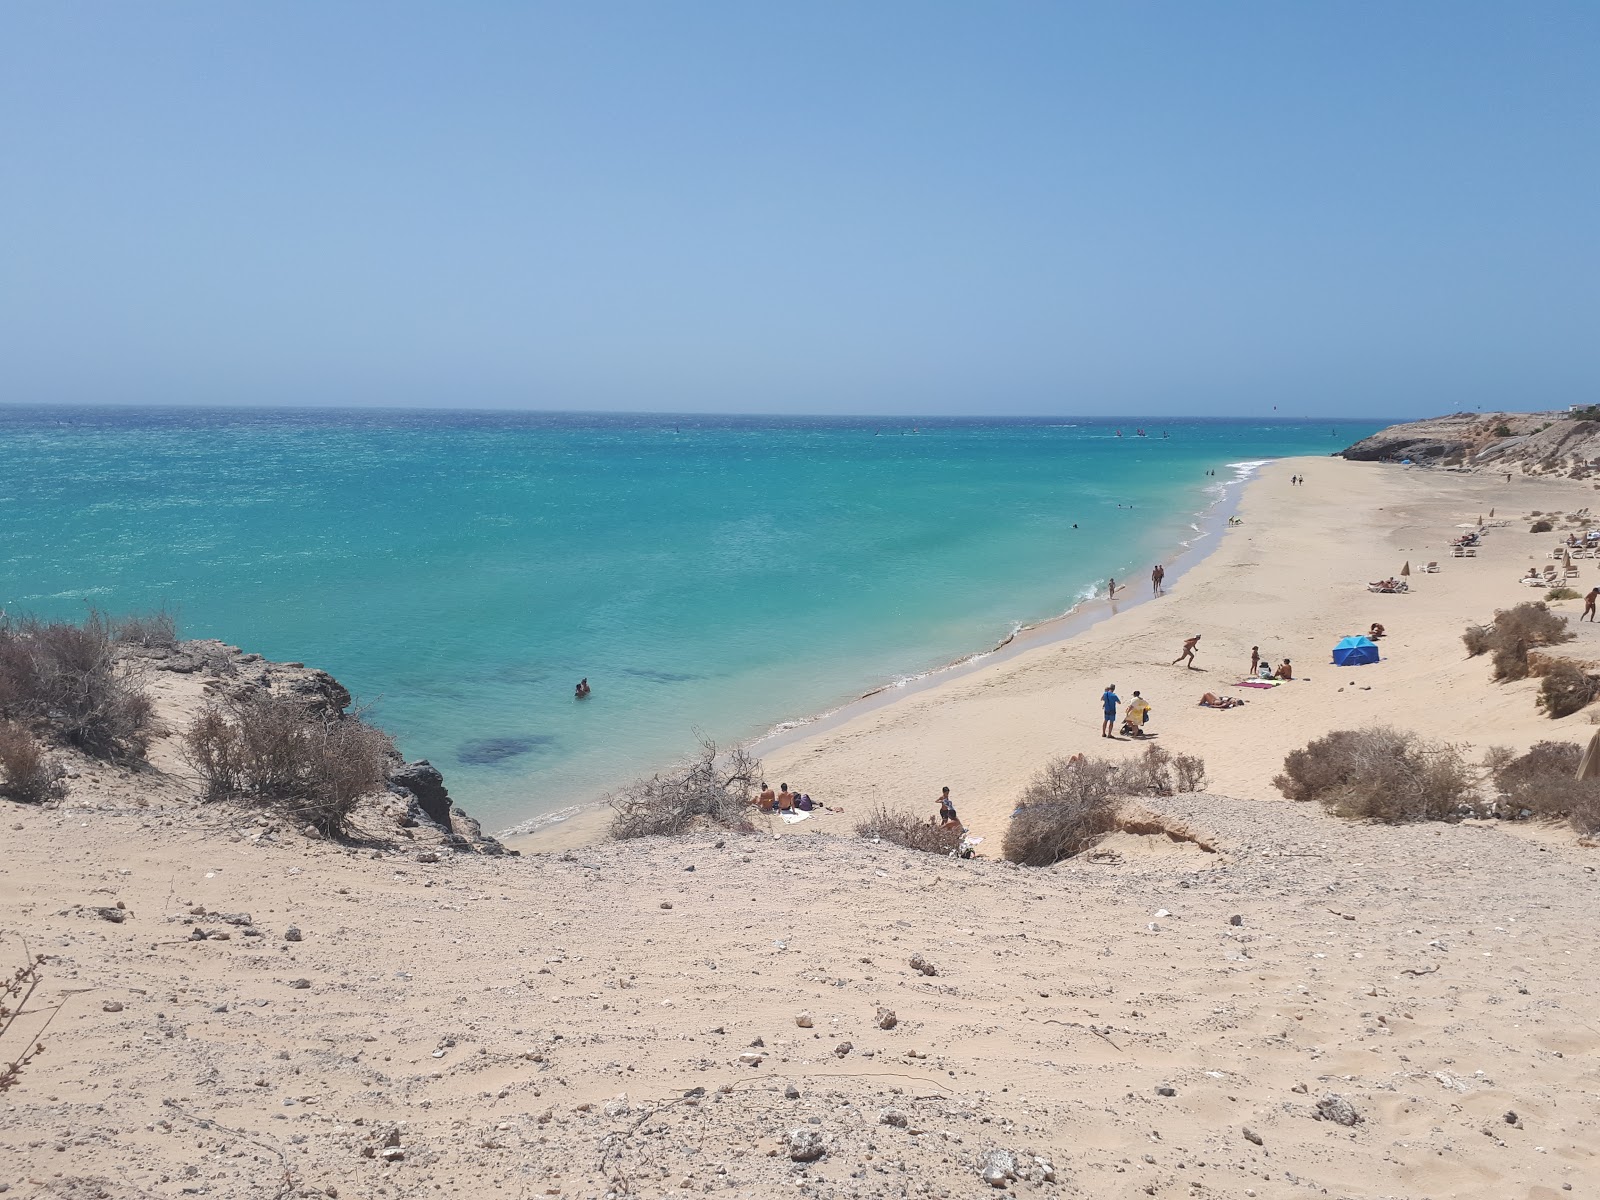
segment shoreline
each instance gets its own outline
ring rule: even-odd
[[[759,756],[780,751],[807,738],[827,732],[874,711],[933,690],[985,668],[1002,664],[1034,650],[1071,640],[1112,619],[1171,594],[1172,588],[1218,549],[1252,482],[1259,479],[1263,470],[1276,463],[1311,456],[1288,456],[1224,463],[1236,476],[1204,487],[1217,492],[1206,507],[1191,515],[1188,538],[1178,538],[1169,552],[1157,561],[1169,569],[1161,598],[1139,590],[1125,599],[1109,600],[1098,595],[1080,599],[1063,613],[1022,626],[995,647],[969,654],[888,683],[808,717],[779,722],[765,732],[737,743]],[[526,853],[588,845],[603,838],[607,809],[604,797],[571,804],[494,832],[497,838]],[[1129,592],[1148,583],[1147,563],[1137,568],[1139,584],[1125,584],[1118,592]]]

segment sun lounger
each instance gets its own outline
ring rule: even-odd
[[[1465,551],[1465,557],[1476,557],[1476,547],[1467,547]]]
[[[1424,573],[1435,573],[1439,572],[1440,568],[1436,559],[1427,563],[1422,569]]]

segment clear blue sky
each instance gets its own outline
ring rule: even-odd
[[[742,3],[28,3],[0,0],[0,402],[355,404],[743,412],[1248,414],[1405,416],[1464,408],[1537,407],[1600,399],[1600,3]]]

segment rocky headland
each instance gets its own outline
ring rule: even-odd
[[[1390,426],[1340,452],[1342,457],[1355,461],[1413,462],[1421,465],[1509,472],[1519,475],[1588,478],[1600,468],[1600,414],[1592,410],[1562,411],[1523,413],[1460,413]]]

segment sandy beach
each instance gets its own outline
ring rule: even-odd
[[[1302,458],[1273,463],[1245,490],[1236,526],[1160,600],[819,730],[768,755],[766,772],[846,811],[764,833],[592,845],[594,819],[515,841],[525,856],[500,860],[389,835],[344,847],[195,805],[168,737],[156,742],[146,774],[82,769],[57,808],[3,804],[0,947],[45,953],[44,981],[13,1035],[26,1037],[56,1008],[46,1046],[0,1107],[0,1182],[25,1197],[538,1195],[967,1196],[992,1192],[979,1173],[1002,1150],[1015,1193],[1083,1197],[1584,1197],[1600,1177],[1592,970],[1599,855],[1564,826],[1476,821],[1391,827],[1348,822],[1282,799],[1270,783],[1287,752],[1328,731],[1382,721],[1482,750],[1591,736],[1590,710],[1553,722],[1535,710],[1533,681],[1498,686],[1460,644],[1462,626],[1538,594],[1515,581],[1556,539],[1526,532],[1529,511],[1586,507],[1592,485]],[[1153,814],[1197,840],[1119,833],[1098,857],[1042,870],[921,855],[845,836],[875,801],[930,812],[942,784],[992,853],[1023,785],[1052,755],[1138,753],[1139,744],[1098,738],[1100,690],[1110,682],[1148,697],[1161,746],[1206,759],[1208,791],[1147,802]],[[1378,665],[1332,668],[1330,646],[1378,620],[1388,628]],[[1252,647],[1295,664],[1296,682],[1268,691],[1239,689]],[[1494,509],[1498,522],[1474,559],[1451,558],[1448,539]],[[192,712],[202,682],[176,675],[161,682],[162,713]],[[1565,653],[1591,660],[1600,633],[1586,623]],[[1365,590],[1411,562],[1406,595]],[[1248,701],[1225,713],[1196,706],[1207,689]],[[1194,670],[1169,665],[1192,634],[1202,636]],[[1582,562],[1576,587],[1594,587],[1600,564]]]

